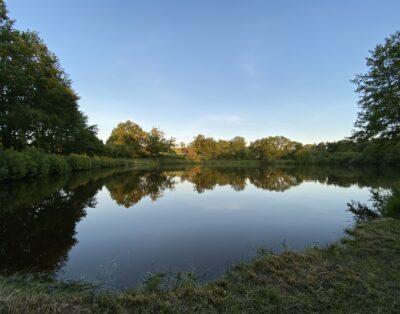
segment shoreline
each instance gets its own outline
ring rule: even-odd
[[[328,160],[323,161],[313,160],[306,161],[287,159],[270,160],[252,159],[241,160],[229,159],[201,159],[195,160],[186,158],[182,155],[141,158],[116,158],[101,156],[93,156],[73,154],[67,155],[48,154],[34,148],[30,148],[20,152],[12,150],[0,150],[0,182],[9,182],[22,179],[49,177],[55,175],[107,168],[111,168],[156,169],[172,167],[202,166],[207,167],[242,167],[293,166],[324,166],[347,167],[398,167],[398,164],[384,163],[354,162],[347,160],[342,161]]]

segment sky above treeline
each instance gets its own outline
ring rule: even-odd
[[[354,92],[355,87],[350,81],[355,75],[366,71],[365,58],[370,50],[400,28],[400,0],[275,1],[196,0],[150,0],[142,1],[120,0],[7,0],[9,15],[17,21],[16,28],[36,30],[48,46],[59,58],[62,66],[72,79],[74,89],[80,96],[81,110],[89,116],[90,123],[99,125],[99,138],[106,140],[117,123],[130,119],[148,130],[153,126],[159,127],[179,141],[189,142],[197,134],[228,139],[240,134],[249,141],[266,136],[282,135],[304,143],[338,140],[350,135],[357,112],[357,96]]]

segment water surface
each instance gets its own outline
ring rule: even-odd
[[[193,167],[185,169],[132,170],[116,173],[109,171],[86,173],[65,177],[2,185],[0,193],[1,209],[0,268],[3,273],[26,272],[50,272],[63,279],[83,279],[94,282],[102,282],[112,287],[121,288],[139,286],[148,273],[176,271],[194,271],[201,280],[209,280],[221,274],[225,268],[233,263],[251,258],[258,247],[265,247],[280,252],[285,245],[294,250],[299,250],[310,244],[324,245],[335,241],[343,235],[344,228],[352,225],[353,217],[346,209],[346,204],[352,200],[368,202],[370,188],[388,188],[394,179],[391,171],[333,168],[328,167],[212,168]]]

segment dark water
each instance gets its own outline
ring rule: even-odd
[[[332,242],[343,236],[343,229],[353,224],[353,217],[346,209],[346,204],[352,200],[367,202],[369,198],[369,188],[389,188],[395,179],[395,172],[375,169],[351,169],[320,167],[296,168],[200,168],[196,167],[183,170],[139,170],[116,173],[109,172],[87,173],[66,177],[0,185],[0,271],[9,274],[17,272],[49,272],[64,279],[83,279],[95,282],[102,282],[117,288],[138,286],[149,272],[170,271],[195,271],[203,281],[214,278],[232,263],[250,258],[258,247],[267,247],[276,251],[282,250],[284,243],[295,251],[313,243],[324,244]]]

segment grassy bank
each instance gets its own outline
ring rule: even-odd
[[[0,277],[0,313],[93,313],[189,313],[193,312],[252,313],[395,313],[400,311],[400,221],[389,218],[383,218],[359,224],[355,229],[348,231],[348,235],[338,243],[324,248],[309,248],[299,253],[287,251],[277,256],[267,251],[261,251],[251,262],[239,264],[231,268],[220,278],[208,284],[197,284],[187,275],[176,276],[171,282],[168,289],[162,288],[163,276],[155,276],[149,279],[141,289],[116,293],[101,291],[81,283],[64,283],[24,277]]]

